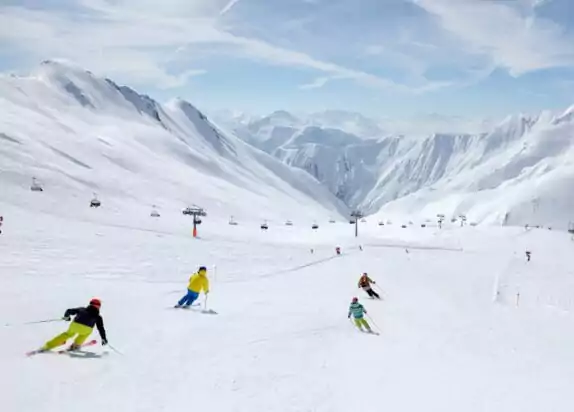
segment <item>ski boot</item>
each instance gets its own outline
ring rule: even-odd
[[[77,344],[72,344],[68,347],[67,351],[70,352],[79,350],[81,346]]]

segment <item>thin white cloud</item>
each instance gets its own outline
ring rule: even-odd
[[[220,16],[222,16],[229,12],[232,8],[236,6],[236,4],[241,0],[230,0],[228,4],[219,12]]]
[[[407,16],[382,14],[378,20],[372,14],[380,10],[385,0],[350,0],[271,2],[240,0],[163,0],[159,8],[156,0],[67,0],[71,7],[51,10],[0,5],[0,43],[25,53],[27,61],[62,56],[103,75],[115,75],[136,82],[164,87],[177,87],[184,84],[194,75],[200,74],[213,56],[222,57],[230,62],[235,58],[248,59],[265,65],[289,67],[309,72],[310,81],[297,87],[304,90],[316,90],[334,81],[346,79],[369,88],[407,93],[424,93],[448,87],[465,85],[482,79],[501,66],[516,75],[544,68],[574,65],[574,40],[567,36],[556,23],[533,16],[535,8],[544,6],[549,0],[484,1],[470,0],[403,0],[419,13],[408,12],[408,25],[401,21]],[[510,5],[520,3],[524,13]],[[180,68],[192,68],[191,73]]]
[[[300,85],[298,89],[305,90],[309,90],[314,89],[321,88],[327,84],[331,79],[330,77],[325,76],[323,77],[319,77],[309,83]]]
[[[190,65],[201,61],[202,54],[210,44],[214,46],[208,53],[217,53],[218,48],[235,57],[246,58],[267,64],[315,70],[329,78],[347,78],[371,87],[407,92],[425,90],[441,87],[439,83],[431,83],[415,88],[365,71],[330,62],[301,51],[278,46],[256,37],[243,36],[232,33],[220,19],[233,12],[239,0],[164,0],[159,8],[155,0],[81,0],[74,2],[70,2],[84,7],[84,12],[77,14],[71,12],[27,9],[23,7],[0,7],[0,40],[17,47],[40,60],[55,56],[65,57],[103,74],[120,73],[137,82],[158,82],[160,87],[175,87],[190,77],[184,73],[172,74],[165,67],[166,63],[184,63]]]
[[[510,73],[516,76],[532,71],[556,67],[574,66],[574,38],[566,35],[561,27],[547,19],[533,19],[523,15],[509,2],[500,2],[465,0],[413,0],[416,4],[435,17],[443,29],[464,43],[470,53],[488,56],[495,65],[506,68]]]
[[[324,76],[318,77],[309,83],[303,84],[298,86],[299,89],[304,90],[311,90],[321,88],[325,86],[328,83],[332,81],[345,79],[349,79],[349,76],[339,76],[335,75],[333,76]]]

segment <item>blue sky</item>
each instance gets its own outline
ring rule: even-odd
[[[66,58],[98,74],[106,76],[163,100],[180,95],[205,110],[229,108],[265,114],[277,109],[312,111],[334,108],[358,111],[370,116],[406,118],[431,113],[469,118],[500,117],[513,113],[565,108],[574,104],[574,2],[570,0],[230,0],[0,0],[0,71],[25,72],[47,58]]]

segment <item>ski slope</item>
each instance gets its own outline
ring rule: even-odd
[[[574,379],[574,335],[573,322],[574,270],[568,265],[573,244],[566,233],[555,231],[471,227],[419,228],[380,227],[373,221],[361,224],[361,236],[355,241],[351,225],[321,223],[317,232],[302,224],[291,227],[271,224],[268,232],[261,232],[256,222],[230,226],[222,219],[205,219],[198,239],[191,238],[189,218],[169,213],[144,225],[102,209],[91,211],[90,219],[27,210],[3,204],[5,222],[0,240],[0,379],[3,411],[83,412],[204,411],[328,412],[359,411],[515,412],[570,411],[574,406],[571,383]],[[24,354],[65,329],[66,322],[24,325],[30,321],[61,317],[66,308],[87,304],[91,297],[99,297],[110,343],[123,354],[97,346],[89,359],[45,353],[28,359]],[[213,288],[207,303],[218,315],[172,309],[173,305],[185,291],[188,277],[200,265],[207,265]],[[346,319],[348,304],[353,295],[359,296],[382,333],[378,336],[361,334]],[[367,271],[383,290],[384,301],[370,301],[355,287],[360,272]],[[532,262],[526,264],[523,251],[532,250]],[[336,258],[333,247],[341,246],[344,254]]]

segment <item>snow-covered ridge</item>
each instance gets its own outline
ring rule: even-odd
[[[148,96],[65,62],[45,61],[29,76],[0,76],[0,205],[4,202],[53,212],[62,203],[74,205],[69,212],[86,205],[95,191],[106,207],[120,211],[128,201],[137,204],[145,216],[153,205],[179,212],[180,208],[194,203],[205,207],[213,215],[224,215],[232,211],[236,218],[282,220],[298,216],[309,221],[320,218],[325,219],[345,213],[345,207],[327,190],[308,174],[288,166],[237,138],[220,130],[200,111],[190,103],[178,98],[163,105]],[[30,182],[34,175],[46,188],[41,197],[30,198]]]
[[[574,208],[574,196],[567,187],[574,177],[571,162],[573,153],[574,109],[570,108],[563,113],[554,115],[546,111],[537,116],[515,115],[509,116],[487,133],[475,134],[436,133],[423,136],[382,135],[377,138],[369,138],[338,129],[311,125],[298,119],[290,124],[287,119],[296,117],[284,113],[236,125],[235,130],[238,136],[280,159],[287,164],[303,169],[327,186],[330,191],[352,208],[359,208],[367,213],[394,214],[399,213],[420,215],[425,218],[434,218],[437,213],[469,215],[473,220],[512,224],[543,224],[563,226],[574,217],[570,211]],[[353,117],[340,114],[341,119]],[[551,204],[562,209],[556,211]],[[538,206],[532,207],[534,201]]]
[[[4,76],[0,78],[0,118],[1,200],[17,202],[29,195],[27,188],[33,175],[56,189],[47,195],[61,198],[90,197],[92,192],[115,199],[121,208],[120,198],[127,196],[148,208],[152,203],[180,207],[190,203],[200,203],[224,214],[223,202],[237,206],[236,217],[267,215],[261,218],[288,219],[295,209],[310,219],[347,213],[348,208],[358,208],[381,219],[395,214],[428,219],[440,214],[456,216],[464,213],[471,221],[510,224],[539,224],[563,227],[573,220],[574,200],[570,189],[574,180],[573,159],[574,107],[558,114],[544,112],[537,116],[514,115],[507,118],[487,133],[475,134],[436,133],[425,136],[388,135],[364,118],[353,113],[333,112],[304,119],[283,110],[257,119],[236,114],[237,123],[226,123],[223,129],[188,102],[178,98],[162,105],[148,96],[69,64],[57,61],[46,61],[28,77]],[[371,130],[357,135],[350,130]]]

